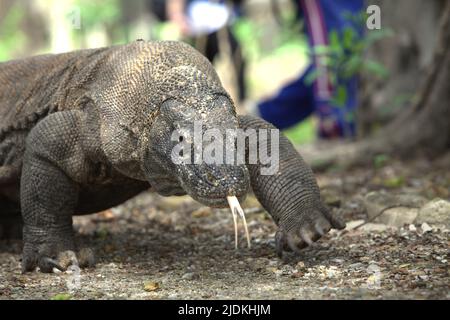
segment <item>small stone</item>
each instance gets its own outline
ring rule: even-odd
[[[358,263],[354,263],[348,266],[349,269],[359,269],[363,267],[363,263],[357,262]]]
[[[350,231],[356,228],[358,228],[357,230],[368,232],[380,232],[384,231],[389,228],[385,224],[375,223],[365,223],[365,221],[361,219],[357,220],[355,220],[347,222],[346,225],[346,230]]]
[[[299,261],[296,265],[296,268],[300,270],[305,270],[306,268],[306,267],[303,261]]]
[[[450,202],[439,198],[437,198],[422,206],[419,211],[416,220],[416,224],[426,223],[438,225],[443,225],[450,229]]]
[[[79,252],[78,254],[79,258],[79,263],[81,268],[90,268],[95,266],[96,262],[95,255],[92,249],[90,248],[82,248]]]
[[[375,219],[384,224],[392,226],[399,228],[406,224],[412,224],[415,220],[417,216],[419,210],[417,208],[413,208],[403,207],[400,206],[395,208],[387,209],[379,218]]]
[[[198,278],[199,276],[196,274],[192,272],[187,272],[189,273],[185,273],[182,277],[183,280],[193,280]]]
[[[414,224],[410,224],[408,227],[408,230],[412,232],[416,232],[417,230],[417,229]]]
[[[283,274],[283,270],[277,269],[273,270],[274,273],[277,277],[282,275]]]
[[[418,215],[419,207],[426,203],[426,198],[412,194],[405,194],[395,195],[382,191],[375,191],[367,194],[364,199],[364,203],[366,208],[369,219],[374,219],[374,221],[389,225],[396,227],[400,227],[404,225],[413,223]],[[399,206],[387,209],[380,215],[380,212],[386,208],[397,205]]]
[[[270,260],[268,264],[270,266],[275,266],[279,264],[279,261],[276,259],[272,259],[274,260]]]
[[[389,227],[388,225],[379,223],[367,223],[363,225],[358,229],[360,230],[368,232],[382,232],[388,229]]]
[[[160,286],[158,282],[149,281],[144,283],[144,290],[150,292],[158,290],[160,287]]]
[[[422,233],[432,232],[431,231],[433,230],[432,227],[431,227],[426,223],[425,222],[421,224]]]
[[[339,258],[335,258],[330,261],[334,262],[338,264],[342,264],[344,261],[344,260]]]

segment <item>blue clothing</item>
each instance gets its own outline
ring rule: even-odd
[[[276,96],[262,102],[258,106],[258,110],[262,118],[272,123],[278,128],[283,129],[293,125],[303,120],[314,112],[318,114],[320,121],[320,134],[325,137],[338,136],[352,136],[355,132],[354,118],[349,116],[353,113],[357,105],[357,78],[343,79],[338,77],[337,84],[346,87],[347,99],[344,106],[334,106],[330,101],[333,96],[333,89],[329,82],[326,73],[326,67],[321,62],[320,57],[313,57],[313,62],[300,77],[281,89]],[[310,46],[327,45],[329,32],[335,30],[339,35],[345,28],[352,27],[359,36],[363,36],[363,28],[347,18],[347,13],[360,14],[364,9],[364,0],[300,0],[298,8],[300,9],[299,15],[305,19],[307,32]],[[322,68],[321,76],[317,77],[313,84],[306,84],[305,79],[317,68]]]

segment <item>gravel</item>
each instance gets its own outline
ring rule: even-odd
[[[20,271],[21,241],[0,241],[0,299],[273,299],[450,299],[450,277],[449,260],[450,234],[448,230],[430,225],[405,225],[399,228],[365,229],[361,228],[333,231],[297,256],[287,253],[281,261],[276,257],[273,237],[276,227],[266,213],[253,210],[247,218],[252,239],[252,249],[245,248],[244,230],[240,229],[240,249],[234,250],[232,218],[228,210],[205,209],[188,197],[163,198],[151,193],[145,193],[121,206],[98,214],[73,218],[79,247],[91,246],[97,257],[96,268],[54,274],[30,273],[22,275]],[[380,180],[384,171],[366,168],[345,172],[332,172],[318,175],[321,188],[333,187],[333,210],[349,221],[367,218],[361,202],[367,192],[380,189]],[[413,175],[404,172],[405,165],[392,165],[392,171],[400,170],[406,181],[414,181],[406,187],[431,199],[437,196],[448,200],[446,193],[448,171],[436,171],[434,176],[417,170],[410,164]],[[257,202],[251,198],[243,206],[254,208]],[[439,194],[427,194],[431,182]]]

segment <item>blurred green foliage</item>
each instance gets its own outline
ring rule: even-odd
[[[256,61],[262,58],[270,55],[274,55],[287,50],[292,53],[302,56],[308,49],[306,38],[300,31],[301,22],[292,23],[292,28],[281,28],[276,34],[272,35],[272,31],[266,26],[262,24],[245,17],[239,17],[232,26],[232,31],[242,45],[245,57],[250,60]],[[267,42],[267,39],[270,39],[270,46],[263,46],[264,42]]]
[[[314,120],[311,116],[303,121],[292,127],[282,131],[286,136],[293,144],[298,145],[308,143],[316,139],[316,125]]]
[[[75,0],[74,5],[79,7],[81,12],[82,18],[83,28],[90,30],[99,24],[104,24],[111,25],[116,23],[121,20],[120,0]]]
[[[12,56],[13,51],[17,49],[17,47],[22,47],[26,41],[26,37],[23,31],[19,27],[21,22],[23,18],[23,11],[21,7],[17,4],[13,4],[8,13],[3,21],[0,21],[0,61],[4,61],[9,60]]]
[[[288,56],[296,56],[299,64],[307,58],[308,46],[307,38],[301,31],[302,25],[301,21],[295,20],[294,11],[290,10],[288,13],[282,16],[284,22],[281,29],[272,38],[266,34],[272,32],[267,27],[249,19],[244,17],[237,20],[233,26],[232,30],[242,46],[243,53],[247,61],[253,61],[255,64],[265,58],[271,58],[281,64],[286,62],[284,58]],[[310,142],[316,139],[316,126],[313,117],[309,118],[288,129],[284,130],[283,132],[291,142],[298,145]],[[250,87],[255,86],[254,81],[264,81],[264,79],[253,79],[250,74],[248,83]],[[270,38],[272,42],[271,46],[266,50],[263,45],[266,38]]]
[[[337,106],[344,106],[347,100],[347,90],[345,86],[339,83],[339,80],[346,80],[358,75],[367,74],[375,77],[384,79],[388,77],[389,73],[387,69],[381,64],[368,58],[365,53],[376,41],[392,35],[392,31],[387,28],[368,31],[361,37],[355,28],[347,27],[340,33],[334,30],[329,33],[329,44],[325,46],[317,46],[311,49],[310,54],[323,57],[324,64],[327,66],[327,75],[332,86],[336,88],[331,102]],[[367,15],[364,11],[357,15],[345,14],[346,18],[355,25],[360,25],[364,26],[367,19]],[[321,69],[317,69],[308,76],[306,80],[310,84],[320,75]]]
[[[127,37],[129,25],[122,23],[121,0],[75,0],[74,5],[80,8],[82,19],[82,25],[80,30],[74,29],[74,37],[79,41],[85,37],[87,33],[99,27],[104,27],[107,33],[111,44],[124,43],[128,41]]]

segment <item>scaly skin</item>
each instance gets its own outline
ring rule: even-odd
[[[232,166],[228,165],[174,164],[170,157],[175,142],[171,141],[171,133],[176,129],[191,127],[196,120],[203,120],[204,129],[268,128],[272,127],[261,119],[237,116],[232,102],[211,65],[203,56],[189,46],[178,42],[147,42],[139,41],[128,45],[74,52],[65,54],[40,56],[0,64],[0,203],[1,207],[0,224],[21,211],[24,225],[23,236],[24,243],[22,267],[23,272],[34,270],[39,265],[41,272],[51,272],[55,266],[63,270],[73,263],[92,266],[93,258],[88,254],[79,254],[76,260],[72,226],[72,215],[97,212],[120,203],[151,187],[164,196],[187,194],[206,205],[222,207],[227,205],[225,196],[234,195],[243,200],[250,185],[257,197],[280,227],[277,236],[277,252],[292,249],[296,251],[320,237],[332,227],[343,227],[342,223],[331,215],[321,202],[318,188],[311,171],[285,137],[280,137],[280,172],[272,176],[261,176],[259,170],[260,164]]]

